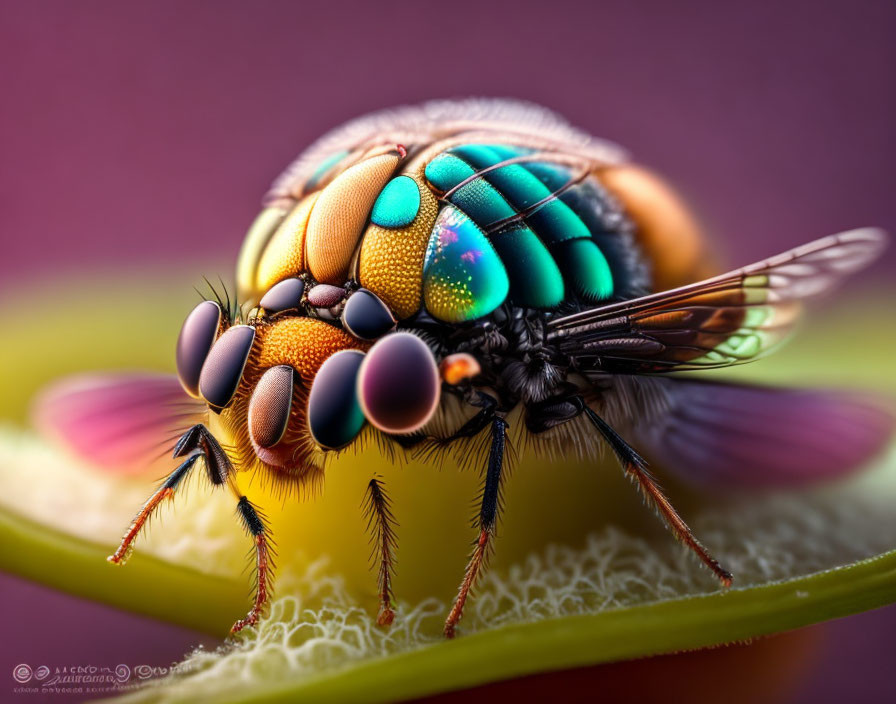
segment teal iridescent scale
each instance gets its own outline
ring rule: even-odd
[[[479,227],[464,213],[452,205],[446,205],[438,214],[424,258],[424,305],[433,316],[445,322],[458,323],[479,318],[490,313],[503,303],[509,292],[508,276],[499,256]]]
[[[382,190],[374,204],[371,214],[371,222],[381,227],[392,228],[404,227],[410,225],[416,217],[419,211],[421,201],[419,189],[416,183],[412,178],[403,175],[392,179]]]
[[[577,173],[567,166],[544,160],[526,159],[533,151],[510,145],[465,144],[439,154],[426,165],[425,176],[434,191],[446,201],[450,215],[438,219],[424,264],[424,301],[430,313],[447,322],[461,322],[485,316],[504,301],[498,294],[506,284],[508,299],[517,306],[551,310],[574,296],[587,302],[609,298],[615,292],[612,269],[589,227],[574,206],[583,199]],[[471,247],[457,254],[467,256],[453,263],[436,253],[444,250],[446,233],[455,231]],[[477,259],[471,252],[489,252]],[[504,163],[521,157],[520,162]]]

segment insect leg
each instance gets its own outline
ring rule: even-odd
[[[269,598],[271,587],[271,572],[273,568],[273,551],[268,529],[265,524],[264,518],[239,490],[234,479],[233,465],[225,451],[204,425],[198,424],[190,428],[180,439],[174,449],[174,458],[189,455],[183,463],[169,475],[160,487],[143,505],[126,532],[118,549],[108,560],[117,564],[123,564],[129,554],[133,541],[150,516],[164,499],[173,497],[174,491],[201,457],[204,461],[208,476],[213,485],[228,484],[238,500],[237,511],[247,531],[254,538],[256,561],[256,591],[253,605],[246,617],[236,622],[230,632],[236,633],[246,626],[257,623]]]
[[[380,478],[374,477],[369,482],[363,505],[364,512],[367,518],[367,529],[370,534],[371,551],[370,558],[372,567],[378,566],[377,577],[380,607],[376,623],[381,626],[389,626],[394,619],[392,582],[397,544],[395,529],[397,524],[391,509],[391,501]]]
[[[733,578],[732,574],[722,567],[719,563],[696,538],[665,495],[655,480],[647,470],[647,463],[623,438],[588,406],[584,404],[584,412],[610,446],[626,473],[636,481],[646,500],[654,506],[676,538],[693,551],[698,557],[715,575],[726,588],[731,585]]]
[[[231,634],[235,634],[247,626],[253,626],[257,624],[267,605],[272,586],[272,576],[274,551],[269,529],[266,524],[265,517],[240,491],[232,477],[228,483],[233,493],[238,497],[237,512],[247,532],[254,540],[256,575],[256,584],[253,604],[246,616],[234,623],[230,630]]]
[[[201,457],[200,452],[190,456],[169,475],[160,486],[141,507],[126,531],[117,550],[107,558],[110,563],[124,565],[132,549],[133,542],[149,518],[165,499],[173,499],[174,492],[177,487],[190,472],[196,462]]]
[[[226,482],[233,469],[232,463],[224,450],[216,439],[204,425],[198,424],[193,426],[181,436],[174,448],[173,457],[177,458],[196,451],[204,457],[208,476],[213,485],[220,485]]]
[[[497,405],[497,400],[491,395],[481,392],[476,392],[475,396],[467,401],[472,405],[481,408],[478,412],[449,437],[445,442],[467,437],[472,437],[476,435],[485,428],[493,421]]]
[[[245,618],[237,621],[231,628],[231,633],[235,633],[250,625],[255,625],[261,616],[269,598],[272,584],[273,556],[273,548],[269,530],[266,526],[264,517],[241,492],[236,484],[233,465],[225,451],[206,427],[200,424],[189,429],[177,444],[174,451],[175,458],[191,451],[195,451],[204,457],[208,476],[213,485],[227,484],[237,500],[237,512],[247,531],[252,536],[254,543],[256,574],[256,585],[253,605]]]
[[[493,416],[491,423],[492,440],[481,498],[481,507],[475,523],[479,530],[479,536],[476,542],[455,602],[445,622],[444,631],[447,638],[454,638],[456,627],[462,616],[464,605],[487,561],[491,551],[491,542],[496,530],[497,518],[501,503],[502,472],[506,440],[507,422],[499,416]]]
[[[547,399],[539,403],[528,404],[526,408],[525,421],[527,429],[532,433],[537,434],[567,422],[579,416],[584,411],[585,405],[584,399],[578,395],[566,395]]]

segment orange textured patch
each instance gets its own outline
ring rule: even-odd
[[[310,318],[289,318],[277,321],[268,326],[259,327],[257,331],[259,354],[251,361],[256,369],[265,369],[279,365],[288,365],[294,368],[301,378],[307,382],[311,381],[324,361],[337,351],[344,349],[357,349],[366,351],[371,345],[358,340],[341,329],[323,321]]]
[[[320,193],[313,193],[301,200],[285,218],[275,232],[263,252],[259,261],[256,281],[260,293],[264,293],[272,286],[282,280],[296,275],[305,270],[304,254],[306,233],[311,213]]]
[[[419,310],[422,300],[422,272],[425,252],[438,211],[438,201],[419,174],[408,173],[417,184],[421,195],[420,209],[414,221],[405,228],[390,229],[371,224],[365,232],[360,251],[359,278],[362,285],[380,297],[399,319],[407,318]]]
[[[395,151],[369,158],[349,168],[338,176],[322,191],[311,213],[307,228],[305,253],[308,269],[319,282],[341,284],[346,280],[351,260],[375,200],[393,174],[400,161],[400,155]]]

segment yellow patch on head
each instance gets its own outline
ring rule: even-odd
[[[419,211],[413,222],[406,227],[393,229],[370,224],[365,232],[360,251],[359,280],[362,285],[379,296],[399,319],[406,318],[419,311],[422,300],[422,276],[424,256],[438,211],[438,201],[419,174],[407,173],[418,185],[421,197]]]
[[[320,193],[313,193],[301,200],[285,218],[275,232],[260,257],[256,278],[259,293],[265,292],[275,284],[284,279],[297,275],[305,270],[304,252],[306,231],[311,213]]]
[[[280,225],[287,212],[287,208],[278,206],[264,208],[252,223],[246,236],[239,254],[236,273],[237,294],[240,301],[249,301],[258,297],[258,264],[264,250],[274,233]]]

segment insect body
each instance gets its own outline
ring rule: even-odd
[[[185,321],[176,350],[181,387],[208,408],[178,442],[173,455],[184,459],[138,514],[110,561],[122,563],[145,520],[195,467],[204,465],[210,483],[229,487],[256,547],[257,593],[251,611],[233,629],[258,622],[270,589],[270,535],[264,518],[237,487],[241,472],[261,472],[295,487],[323,476],[326,457],[371,432],[396,451],[429,452],[488,438],[475,546],[444,630],[451,637],[492,546],[507,466],[507,415],[518,406],[537,451],[548,451],[571,432],[590,455],[604,441],[670,528],[727,587],[733,578],[699,543],[653,479],[630,440],[686,477],[749,482],[751,472],[782,483],[835,474],[879,451],[890,431],[891,420],[868,399],[832,392],[777,390],[674,379],[666,373],[739,364],[759,357],[779,342],[798,315],[801,300],[829,289],[839,278],[871,261],[883,247],[884,234],[871,228],[829,237],[757,264],[699,281],[705,257],[687,212],[659,181],[625,162],[621,149],[584,136],[542,109],[498,101],[462,101],[394,111],[351,123],[311,148],[275,183],[244,245],[237,268],[239,311],[220,301],[202,301]],[[373,478],[366,501],[383,565],[379,568],[380,623],[392,622],[392,516],[384,484]],[[817,431],[781,439],[778,428],[792,425]],[[208,429],[211,421],[231,438],[224,444]]]

